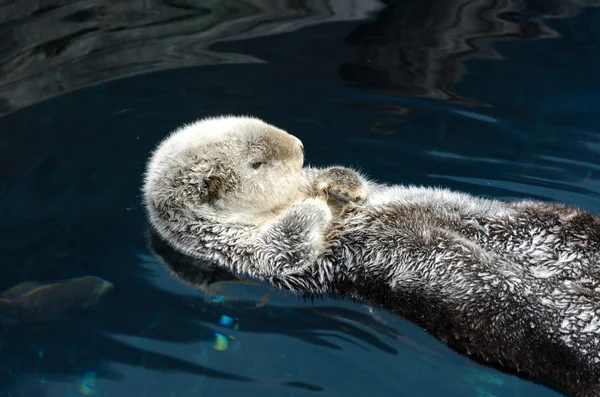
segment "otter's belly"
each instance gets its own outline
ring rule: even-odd
[[[600,280],[600,225],[596,216],[583,212],[569,219],[562,218],[558,212],[549,211],[541,204],[537,210],[534,206],[527,211],[520,211],[509,217],[479,217],[465,220],[473,224],[460,230],[461,234],[487,249],[527,266],[533,275],[539,278],[570,280],[592,285]]]
[[[389,206],[404,205],[420,206],[428,208],[436,212],[440,215],[448,214],[452,213],[470,217],[484,216],[495,217],[507,217],[513,215],[516,211],[508,203],[497,200],[491,200],[477,197],[464,193],[438,188],[396,185],[392,186],[379,185],[374,187],[369,191],[369,195],[365,204],[367,208],[373,208]]]
[[[378,213],[377,217],[393,218],[390,227],[395,227],[409,213],[421,222],[435,227],[453,231],[472,241],[485,249],[527,266],[536,277],[576,280],[585,283],[592,283],[600,279],[600,220],[594,215],[557,204],[530,202],[509,203],[495,200],[489,200],[447,190],[422,187],[379,186],[374,188],[365,204],[364,211],[368,213]]]

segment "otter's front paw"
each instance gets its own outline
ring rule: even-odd
[[[305,229],[313,231],[321,231],[328,227],[332,219],[332,214],[330,209],[323,200],[315,198],[307,198],[291,206],[285,215],[289,224],[293,225],[299,229]]]
[[[292,205],[279,217],[271,224],[266,226],[261,232],[258,247],[255,251],[261,253],[261,257],[257,259],[257,263],[262,263],[262,274],[269,277],[293,274],[299,272],[307,266],[311,266],[319,255],[326,249],[327,245],[325,233],[332,219],[332,215],[329,207],[324,200],[313,198],[308,198]]]
[[[366,183],[362,177],[355,171],[347,168],[339,167],[332,167],[323,171],[315,180],[317,193],[333,199],[344,204],[348,203],[361,204],[366,198],[368,193]]]

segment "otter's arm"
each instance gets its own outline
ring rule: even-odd
[[[299,277],[308,277],[318,257],[326,247],[325,233],[330,225],[332,218],[331,210],[325,201],[317,198],[308,198],[292,205],[271,222],[260,227],[250,226],[201,222],[182,228],[175,222],[159,230],[161,237],[176,249],[187,255],[207,261],[238,275],[244,275],[270,282],[274,285],[286,289],[293,289],[291,283]]]
[[[350,203],[361,204],[366,198],[369,191],[370,182],[358,172],[349,168],[337,166],[322,168],[307,167],[303,168],[303,172],[307,185],[310,197],[325,196],[333,199],[341,203]]]
[[[330,224],[332,217],[331,212],[324,200],[309,198],[291,206],[281,215],[270,223],[260,228],[254,235],[251,241],[247,246],[248,259],[240,263],[234,270],[255,277],[271,282],[286,289],[286,278],[298,275],[314,265],[318,257],[325,249],[327,245],[325,233]]]

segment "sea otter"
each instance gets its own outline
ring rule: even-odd
[[[552,384],[576,397],[600,396],[600,297],[599,293],[600,219],[586,211],[557,204],[525,200],[512,202],[485,199],[444,189],[408,186],[390,186],[370,181],[356,171],[343,167],[303,168],[303,148],[300,140],[284,131],[253,117],[224,116],[204,119],[178,129],[161,142],[149,158],[142,192],[149,222],[163,240],[185,254],[213,263],[234,274],[266,280],[277,287],[307,295],[327,294],[368,301],[415,322],[454,349],[471,355],[476,359],[520,371]]]

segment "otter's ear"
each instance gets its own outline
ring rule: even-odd
[[[209,176],[204,178],[199,185],[201,199],[203,202],[210,203],[220,198],[222,189],[222,183],[221,179],[216,176]]]

